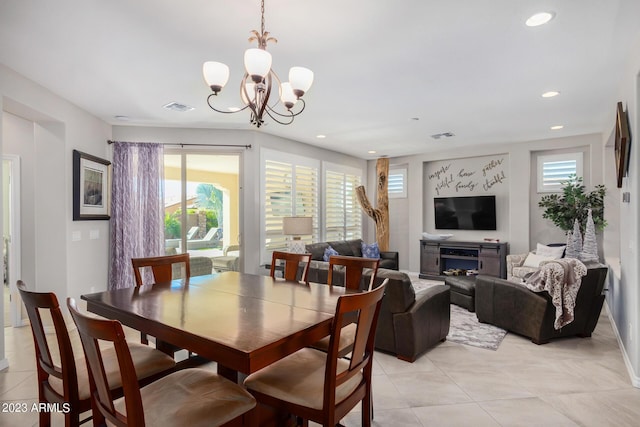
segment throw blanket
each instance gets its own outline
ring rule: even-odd
[[[581,284],[581,278],[586,275],[587,270],[584,264],[577,259],[569,258],[562,259],[561,259],[540,262],[540,268],[525,280],[525,286],[535,292],[547,291],[552,298],[552,302],[555,307],[556,311],[554,326],[557,331],[574,320],[574,316],[575,300]]]

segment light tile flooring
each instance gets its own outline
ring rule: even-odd
[[[446,342],[432,349],[411,365],[386,354],[376,353],[373,385],[375,417],[374,425],[379,426],[578,426],[640,426],[640,390],[632,387],[608,317],[603,313],[592,339],[573,338],[557,340],[540,347],[514,334],[508,334],[497,352]],[[32,337],[28,326],[19,329],[5,328],[5,340],[10,367],[0,373],[0,404],[11,402],[33,403],[37,397]],[[37,415],[32,413],[21,414],[0,412],[0,426],[37,426]],[[347,426],[360,426],[359,406],[342,421]],[[63,417],[54,415],[54,425],[63,425]],[[140,338],[136,331],[129,331],[133,340]]]

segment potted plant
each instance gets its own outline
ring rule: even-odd
[[[575,220],[577,219],[580,225],[580,231],[584,234],[589,207],[592,209],[592,215],[595,226],[597,230],[601,230],[607,225],[604,216],[604,197],[606,193],[606,189],[604,185],[597,185],[593,191],[587,193],[583,184],[583,179],[574,175],[570,175],[568,180],[563,183],[562,193],[558,194],[551,194],[543,196],[538,204],[540,208],[544,208],[543,218],[549,219],[557,226],[566,232],[573,230]]]

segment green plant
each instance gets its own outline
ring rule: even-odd
[[[604,185],[597,185],[593,191],[586,193],[582,178],[575,175],[570,175],[569,180],[564,182],[561,194],[552,194],[543,196],[539,202],[538,206],[545,209],[542,218],[549,219],[557,226],[566,232],[573,229],[574,225],[574,220],[577,219],[583,234],[586,224],[588,209],[592,208],[592,215],[595,226],[597,230],[601,230],[607,225],[604,216],[604,197],[606,193],[606,189]]]
[[[180,238],[181,232],[181,228],[179,219],[175,215],[165,214],[165,221],[164,219],[165,227],[165,239],[171,239]]]

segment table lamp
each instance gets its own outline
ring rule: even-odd
[[[311,235],[313,231],[312,217],[294,216],[296,217],[283,217],[283,234],[292,236],[292,239],[287,241],[287,248],[288,252],[297,253],[306,253],[305,242],[302,241],[300,236],[307,235]]]

